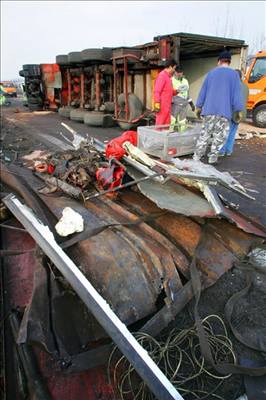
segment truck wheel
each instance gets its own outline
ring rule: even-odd
[[[27,71],[27,75],[30,76],[39,76],[41,75],[40,66],[37,64],[25,64],[27,65],[23,65],[23,70],[26,71]],[[24,76],[26,76],[25,74],[24,72]]]
[[[111,114],[104,114],[103,119],[103,125],[102,123],[103,128],[110,128],[116,126],[116,122],[113,118],[113,115]]]
[[[85,115],[84,116],[84,122],[86,125],[93,126],[102,126],[103,124],[104,117],[104,113],[102,112],[93,111],[89,112],[87,111]]]
[[[22,77],[26,76],[24,74],[24,70],[20,70],[19,73],[20,76]]]
[[[83,124],[84,120],[84,116],[86,113],[86,111],[81,109],[72,109],[70,112],[70,120],[78,122],[82,122]]]
[[[114,102],[106,102],[101,106],[100,111],[103,111],[107,113],[114,113],[115,110],[115,106]]]
[[[143,112],[143,105],[139,98],[135,95],[135,94],[131,93],[128,95],[129,111],[129,120],[133,120],[141,116]],[[120,114],[118,118],[125,119],[126,115],[125,108],[125,93],[121,93],[118,98],[118,102],[120,110]],[[131,128],[136,126],[138,124],[134,124],[125,122],[118,122],[119,126],[124,130],[126,130],[131,129]]]
[[[86,49],[81,52],[82,60],[85,61],[108,61],[111,59],[112,55],[112,49],[106,48],[100,49],[96,49],[90,48],[92,49]]]
[[[70,118],[70,113],[72,109],[71,107],[61,107],[60,109],[59,107],[58,113],[61,117],[68,118]]]
[[[253,120],[254,125],[261,128],[266,128],[266,104],[261,104],[254,109],[252,118]]]
[[[56,58],[56,63],[59,65],[68,65],[69,63],[68,55],[57,55]]]
[[[68,62],[71,63],[81,63],[82,61],[81,52],[70,52],[68,55]]]
[[[99,69],[103,74],[108,75],[113,75],[113,66],[108,64],[103,64],[105,65],[101,65],[100,64]]]

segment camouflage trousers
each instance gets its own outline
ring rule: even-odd
[[[199,161],[205,154],[208,146],[210,146],[210,150],[208,154],[208,159],[209,163],[213,163],[217,162],[220,149],[221,149],[226,141],[229,131],[230,124],[229,120],[224,117],[212,115],[208,115],[203,117],[203,123],[201,133],[199,137],[197,142],[196,147],[194,154],[193,159]]]

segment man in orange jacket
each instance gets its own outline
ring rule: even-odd
[[[154,109],[156,113],[156,125],[165,125],[170,124],[171,118],[171,108],[172,98],[175,93],[174,92],[171,78],[173,75],[177,65],[177,62],[174,60],[170,60],[166,62],[166,66],[164,70],[160,72],[156,80],[154,88]]]

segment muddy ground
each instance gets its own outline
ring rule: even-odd
[[[67,144],[60,132],[67,136],[67,131],[59,124],[63,121],[57,114],[49,113],[30,113],[17,99],[10,108],[4,110],[2,118],[2,131],[1,142],[2,146],[1,161],[8,163],[12,162],[23,163],[23,156],[35,150],[54,151]],[[255,202],[239,198],[225,191],[223,195],[230,200],[239,203],[241,211],[256,220],[266,225],[266,206],[265,202],[266,194],[265,180],[266,170],[265,158],[266,150],[266,140],[256,137],[251,139],[237,141],[233,157],[223,158],[218,168],[223,171],[227,170],[234,176],[246,187],[252,191],[249,193],[257,197]],[[247,286],[248,274],[242,269],[235,267],[221,277],[217,283],[202,293],[199,308],[201,318],[210,314],[217,314],[225,320],[224,309],[226,303],[233,294]],[[254,273],[252,289],[244,303],[239,303],[236,313],[238,318],[241,322],[240,330],[244,331],[249,327],[256,327],[257,331],[266,329],[266,275],[262,273]],[[216,392],[222,399],[233,400],[245,392],[243,378],[239,375],[235,375],[224,382]],[[66,119],[65,122],[80,134],[93,136],[105,141],[121,134],[121,130],[117,128],[106,129],[89,127]],[[239,358],[256,360],[262,362],[266,365],[265,353],[261,353],[241,344],[234,336],[227,325],[234,349]],[[192,302],[182,311],[171,325],[182,329],[192,326],[194,322],[193,311],[194,302]],[[256,129],[249,124],[242,124],[240,129],[266,133],[266,130]],[[216,399],[216,396],[210,396],[205,399]],[[7,191],[8,187],[1,190]]]

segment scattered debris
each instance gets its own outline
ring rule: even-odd
[[[262,130],[258,128],[257,130],[254,130],[254,127],[250,127],[252,128],[246,129],[244,130],[243,128],[238,129],[236,136],[236,140],[248,140],[253,138],[254,137],[261,138],[266,138],[266,130],[264,129]],[[248,130],[251,129],[253,130]]]
[[[260,247],[255,247],[249,254],[249,262],[253,265],[264,268],[266,268],[266,248]]]
[[[53,111],[45,111],[39,110],[41,111],[33,111],[33,114],[36,115],[48,115],[53,114]]]
[[[61,189],[63,192],[72,197],[77,198],[82,198],[82,192],[80,188],[72,186],[65,182],[55,177],[52,177],[46,174],[36,172],[35,176],[37,176],[48,184],[49,187],[53,186],[57,189]],[[43,191],[43,188],[40,190]]]
[[[36,164],[40,163],[43,164],[45,163],[47,159],[50,155],[51,154],[46,151],[42,150],[34,150],[33,152],[27,155],[24,155],[22,158],[23,161],[26,161],[25,164],[28,168],[33,169],[35,168]]]
[[[85,141],[84,137],[80,136],[76,131],[66,124],[65,123],[61,123],[61,125],[67,129],[72,135],[73,136],[73,140],[72,141],[70,140],[60,132],[61,136],[63,136],[65,140],[66,140],[71,143],[75,150],[78,150],[83,142],[85,142]]]
[[[221,202],[215,197],[219,179],[229,192],[245,195],[256,191],[247,189],[231,176],[203,167],[188,166],[188,160],[176,160],[179,164],[160,162],[156,160],[146,163],[138,154],[137,159],[127,153],[121,161],[127,173],[121,186],[110,190],[120,192],[117,203],[106,198],[96,179],[96,171],[100,168],[108,168],[114,164],[105,158],[104,151],[96,148],[95,144],[76,137],[74,130],[73,141],[64,136],[74,149],[50,154],[46,157],[27,160],[29,166],[36,171],[44,165],[44,170],[35,177],[30,170],[24,176],[24,181],[30,175],[29,184],[37,196],[58,221],[67,204],[84,219],[85,227],[70,239],[62,241],[61,246],[70,243],[69,254],[88,279],[95,279],[93,283],[125,325],[136,326],[145,319],[144,329],[148,334],[137,333],[147,348],[162,357],[160,367],[166,361],[166,376],[178,382],[178,389],[184,397],[190,399],[186,390],[191,390],[195,397],[205,397],[213,393],[214,398],[232,398],[218,389],[214,381],[228,383],[224,376],[217,380],[210,377],[213,372],[200,353],[195,330],[193,337],[179,324],[176,337],[168,334],[153,340],[149,335],[155,336],[176,317],[175,324],[184,317],[183,309],[193,297],[189,272],[189,264],[205,225],[208,231],[203,250],[199,256],[199,268],[202,278],[202,290],[226,278],[227,286],[216,296],[225,300],[229,290],[237,292],[237,288],[230,279],[230,269],[249,252],[251,247],[256,246],[250,253],[248,268],[265,268],[265,251],[258,246],[263,232],[255,238],[221,218],[212,218],[218,215],[223,216],[220,206],[226,203],[231,214],[239,205],[219,194]],[[211,344],[226,357],[229,353],[231,336],[222,331],[211,338]],[[42,326],[42,341],[38,339],[41,317],[25,325],[29,335],[35,335],[35,342],[45,346],[49,330]],[[52,333],[60,345],[59,354],[62,364],[70,364],[77,354],[68,353],[62,345],[57,325]],[[119,390],[123,391],[130,378],[135,379],[132,371],[119,371],[124,358],[116,368]],[[89,340],[81,342],[82,346],[100,339],[106,340],[106,336],[94,337],[96,323],[86,315],[85,319],[91,328]],[[59,281],[64,292],[67,285],[59,273],[55,280],[58,296],[55,300],[61,300]],[[52,291],[51,302],[41,301],[37,304],[49,306],[57,324],[58,313],[54,307],[52,297],[56,295]],[[208,317],[203,319],[207,332],[216,331],[218,319],[212,328]],[[76,338],[80,338],[79,321],[69,316],[69,321],[74,321]],[[249,318],[234,319],[245,329],[246,323],[251,322],[251,312]],[[134,192],[123,190],[137,183],[140,190]],[[136,397],[144,394],[144,383],[140,383]],[[48,280],[55,272],[55,265],[49,265]],[[60,189],[69,196],[60,195],[46,196]],[[84,208],[84,196],[100,198],[95,201],[87,201]],[[67,371],[85,368],[74,363]],[[232,400],[245,390],[237,391],[236,383]],[[182,361],[187,362],[191,369],[183,371]],[[85,347],[77,349],[78,354],[85,357]],[[90,368],[94,361],[92,354],[88,354]],[[233,171],[242,176],[252,173],[243,171]],[[37,177],[45,181],[47,186],[40,188],[41,183]],[[207,376],[213,387],[205,386]],[[177,354],[177,362],[174,366],[172,356]],[[253,223],[243,217],[249,228]],[[127,181],[130,176],[141,181]],[[168,211],[163,212],[157,208],[156,204]],[[220,338],[225,341],[225,349],[220,341],[216,343]],[[175,348],[174,338],[180,340]],[[34,289],[35,293],[40,290],[38,284]],[[258,327],[262,325],[261,320],[257,318]],[[63,331],[66,325],[60,320],[58,326],[62,323]],[[188,351],[184,348],[189,338]],[[17,178],[21,171],[15,170]],[[193,353],[189,354],[191,342]],[[21,168],[22,177],[26,168]],[[110,276],[115,276],[115,280],[110,280]],[[231,275],[237,274],[234,268]],[[169,186],[176,188],[171,192]],[[187,219],[186,214],[194,216]],[[196,375],[193,379],[192,368]],[[103,354],[99,346],[98,353]],[[174,213],[169,211],[173,206]],[[238,226],[242,224],[239,218]],[[235,166],[236,169],[245,167]]]

